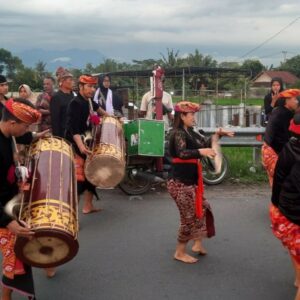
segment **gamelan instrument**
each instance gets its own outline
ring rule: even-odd
[[[25,222],[35,233],[34,237],[30,239],[18,237],[15,246],[15,250],[17,257],[25,263],[32,266],[45,268],[58,266],[70,260],[77,254],[79,246],[77,238],[78,230],[78,210],[77,187],[76,182],[72,148],[70,144],[61,138],[53,137],[41,139],[31,145],[29,150],[29,154],[27,160],[27,166],[30,174],[28,191],[25,191],[22,196],[19,215],[19,220]]]
[[[95,127],[94,129],[93,139],[91,143],[91,148],[92,154],[87,157],[85,164],[85,175],[88,181],[97,187],[104,188],[112,188],[119,184],[122,180],[125,174],[125,168],[126,164],[125,159],[125,146],[123,130],[121,122],[115,117],[110,116],[103,118],[101,127],[99,126]]]

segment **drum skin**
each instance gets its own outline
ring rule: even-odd
[[[92,148],[92,154],[87,159],[85,163],[85,175],[89,182],[91,182],[94,186],[102,188],[111,188],[117,186],[122,180],[125,174],[125,150],[124,137],[122,125],[115,117],[104,117],[101,127],[97,128],[93,137]]]
[[[79,246],[77,239],[78,227],[78,204],[76,184],[76,179],[73,159],[73,152],[70,144],[64,140],[56,137],[42,139],[31,145],[27,164],[31,175],[30,186],[29,191],[25,192],[22,201],[19,219],[27,223],[35,233],[33,239],[29,240],[26,238],[17,238],[15,249],[17,257],[25,263],[32,266],[45,268],[58,266],[70,260],[77,254]]]

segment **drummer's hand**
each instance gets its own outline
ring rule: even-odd
[[[83,154],[88,155],[92,154],[92,151],[91,151],[83,145],[79,147],[79,149],[82,155]]]
[[[211,148],[203,148],[198,150],[200,154],[200,155],[208,157],[212,159],[216,156],[216,154],[215,150],[214,150]]]
[[[30,230],[26,224],[27,223],[22,222],[22,224],[25,226],[21,226],[16,220],[12,220],[7,226],[7,227],[10,231],[18,236],[26,237],[30,238],[31,237],[35,234],[34,232]]]
[[[232,131],[229,131],[225,130],[222,128],[218,128],[218,131],[217,129],[216,134],[220,137],[224,136],[231,137],[232,137],[236,134]]]
[[[50,129],[46,129],[48,130],[45,130],[41,132],[35,133],[34,138],[35,139],[37,139],[45,137],[50,134]]]

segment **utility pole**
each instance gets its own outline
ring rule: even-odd
[[[287,58],[287,53],[289,52],[285,51],[282,51],[283,57],[283,63],[285,63]]]

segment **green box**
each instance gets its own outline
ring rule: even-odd
[[[125,137],[127,141],[127,153],[129,156],[136,155],[146,156],[163,157],[164,155],[164,133],[164,121],[153,120],[143,119],[136,119],[138,120],[129,121],[129,123],[124,124],[124,131]]]

